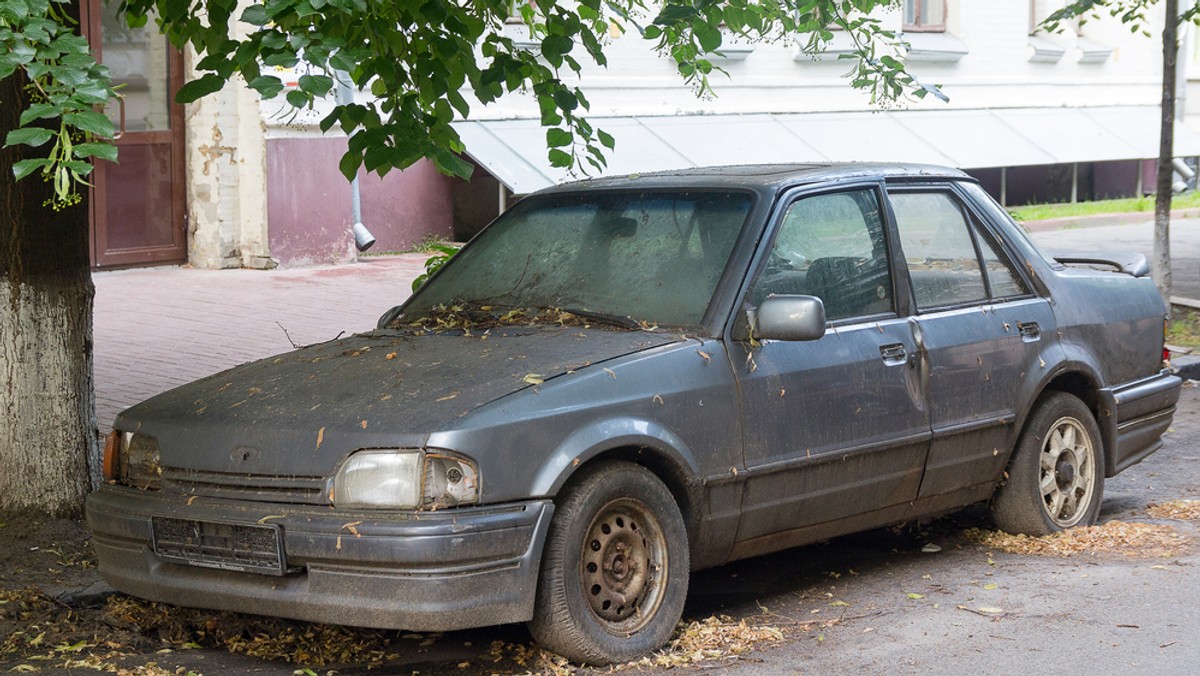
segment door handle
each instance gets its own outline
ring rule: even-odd
[[[112,138],[113,142],[123,137],[126,131],[126,117],[125,96],[117,94],[117,98],[119,113],[119,125]]]
[[[898,365],[906,363],[908,360],[907,352],[903,344],[898,343],[881,346],[880,349],[881,356],[885,364],[890,365]]]
[[[1023,340],[1027,342],[1036,341],[1040,339],[1040,327],[1037,322],[1019,322],[1018,325],[1019,332]]]

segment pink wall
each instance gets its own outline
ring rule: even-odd
[[[394,170],[381,179],[360,169],[359,178],[363,222],[378,240],[371,251],[407,251],[425,238],[434,237],[453,240],[454,208],[452,198],[455,186],[460,180],[440,174],[431,162],[421,161],[402,172]]]
[[[290,138],[267,140],[268,233],[271,256],[284,266],[293,266],[347,261],[353,259],[351,188],[336,166],[347,145],[345,138]],[[453,219],[452,193],[457,179],[441,176],[429,162],[421,162],[403,172],[393,171],[383,178],[360,171],[360,188],[363,222],[378,241],[370,252],[405,251],[428,236],[451,238]]]

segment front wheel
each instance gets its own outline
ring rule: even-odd
[[[545,545],[534,616],[528,627],[540,645],[577,663],[596,665],[627,661],[659,648],[669,639],[682,614],[688,584],[689,560],[686,531],[678,506],[668,488],[648,470],[628,462],[607,462],[583,469],[560,494]]]
[[[1069,393],[1055,392],[1041,397],[1022,432],[1010,462],[1007,479],[997,490],[990,505],[995,524],[1004,531],[1038,536],[1060,531],[1078,525],[1090,525],[1096,521],[1102,500],[1105,465],[1099,430],[1092,413],[1082,401]]]

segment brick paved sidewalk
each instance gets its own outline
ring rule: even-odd
[[[175,267],[99,272],[93,275],[96,291],[94,330],[95,377],[97,422],[102,434],[108,431],[117,412],[150,396],[195,379],[252,360],[290,350],[293,342],[303,345],[373,328],[380,314],[409,297],[412,280],[422,271],[426,253],[364,258],[357,264],[267,271],[234,269],[214,271]]]

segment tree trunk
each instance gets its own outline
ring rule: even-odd
[[[49,145],[36,149],[25,146],[0,149],[0,416],[0,510],[57,515],[77,515],[91,483],[87,466],[96,449],[92,353],[92,316],[94,289],[89,271],[89,226],[87,201],[56,211],[43,204],[52,194],[51,185],[36,174],[18,182],[13,179],[12,166],[16,161],[48,152]],[[22,72],[0,81],[0,140],[18,124],[19,113],[28,106]]]
[[[1160,146],[1157,170],[1155,212],[1155,229],[1152,267],[1153,275],[1161,295],[1169,303],[1172,286],[1169,232],[1171,206],[1173,191],[1173,131],[1175,116],[1178,15],[1178,0],[1165,0],[1165,17],[1162,38],[1163,68],[1161,106]]]

